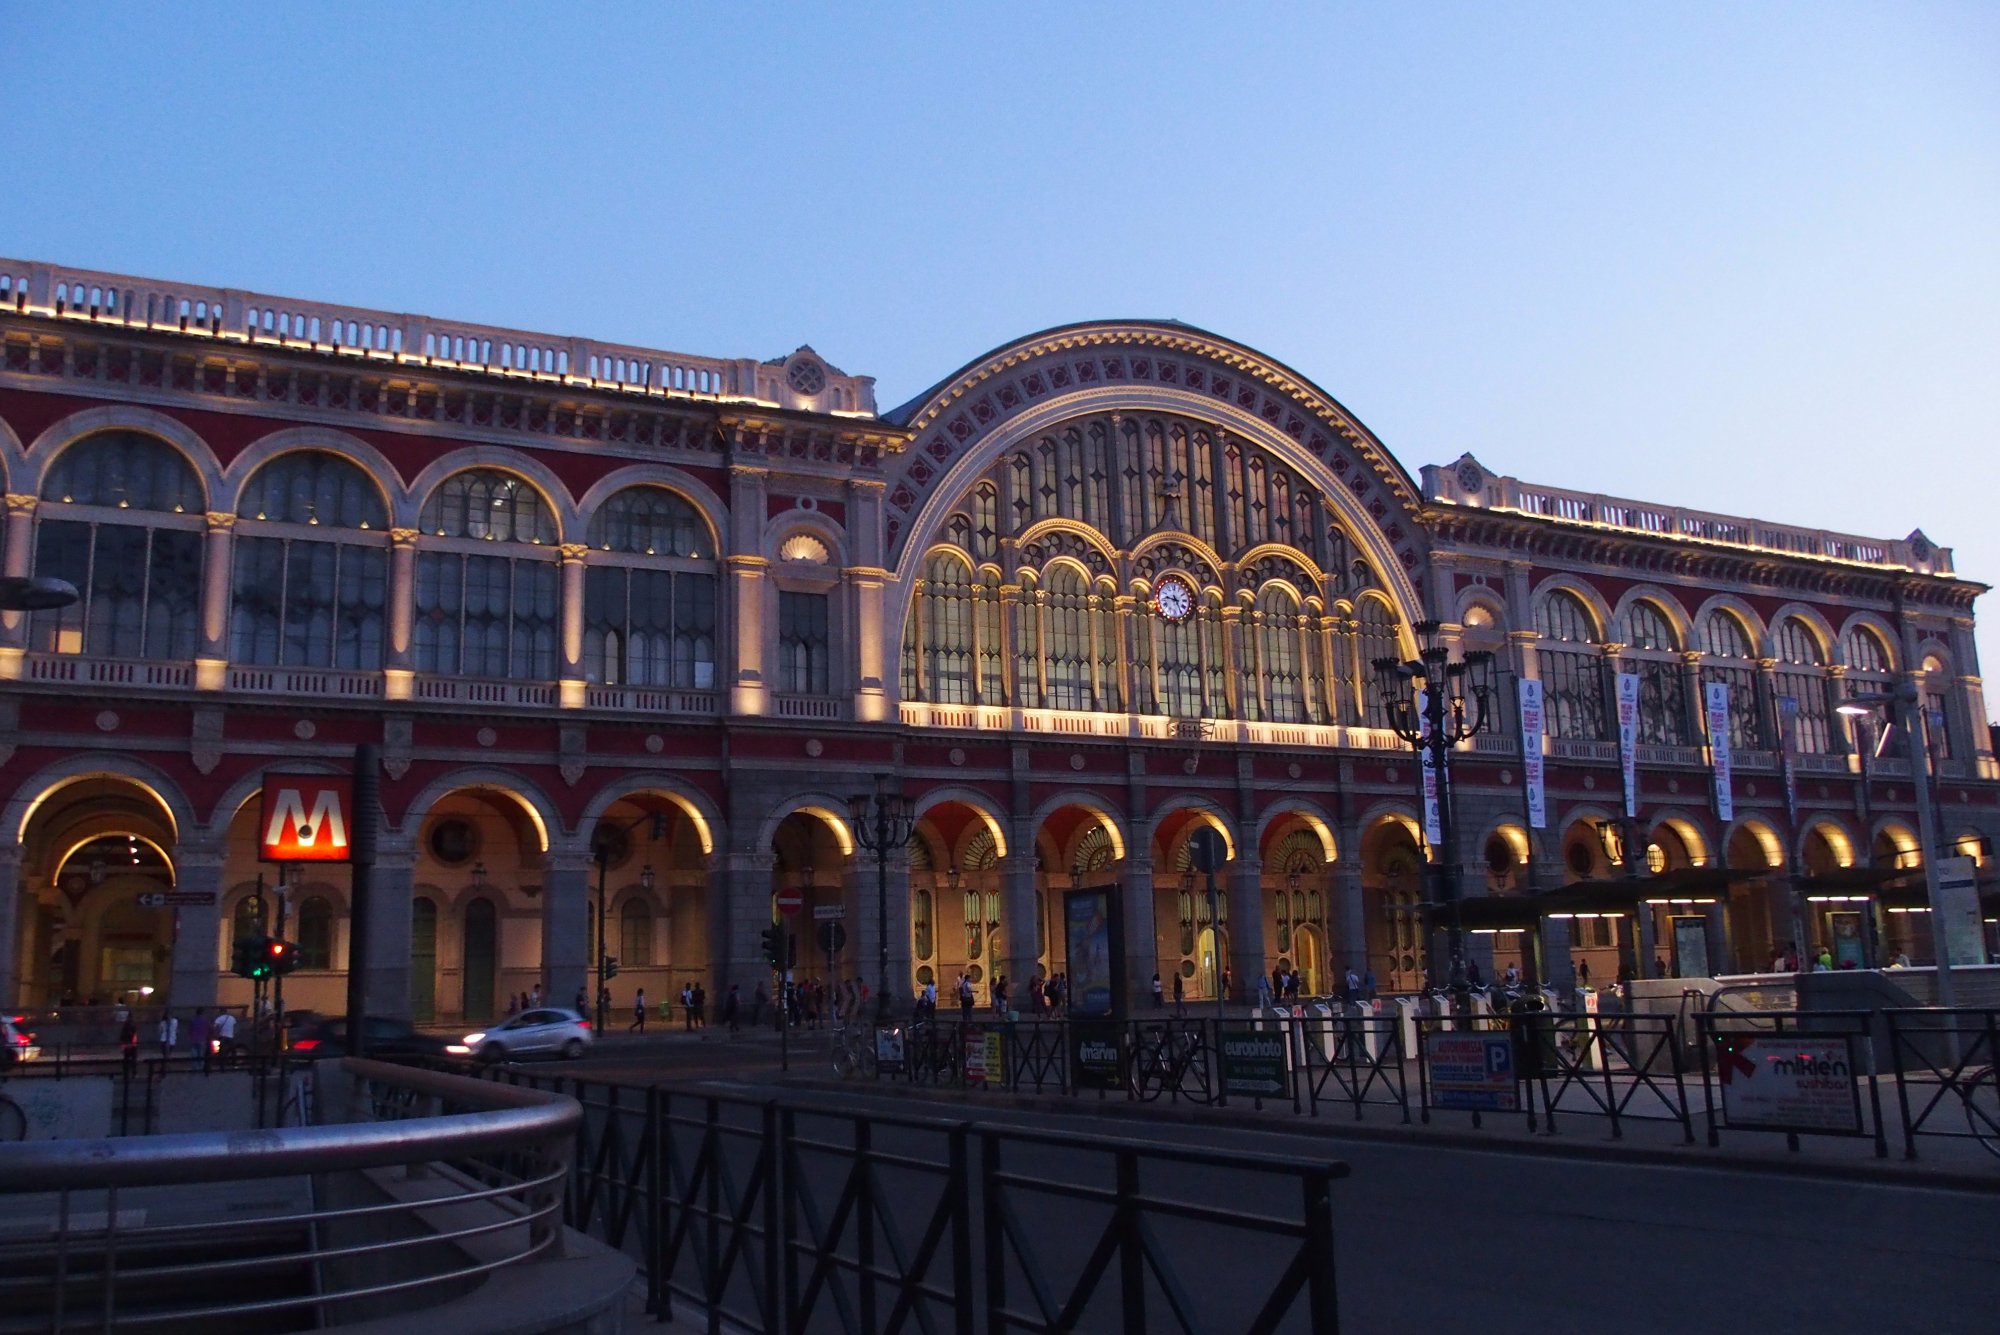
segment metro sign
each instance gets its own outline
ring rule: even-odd
[[[264,784],[260,825],[261,859],[273,862],[318,861],[346,862],[352,857],[350,843],[352,796],[352,782],[348,776],[317,774],[267,774]]]

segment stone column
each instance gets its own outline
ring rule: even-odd
[[[0,845],[0,1006],[14,1006],[27,1000],[21,993],[21,977],[19,969],[22,930],[29,900],[21,879],[22,851],[18,844]]]
[[[6,493],[4,533],[0,535],[0,573],[10,577],[27,576],[32,568],[34,518],[39,499],[31,494]],[[19,657],[26,646],[29,621],[28,614],[20,611],[0,611],[0,647],[11,661],[2,675],[12,677],[20,674]],[[11,1004],[6,994],[0,991],[0,1002]]]
[[[583,854],[552,855],[547,858],[542,875],[541,918],[542,955],[539,975],[545,998],[558,1005],[570,1005],[580,990],[594,1008],[594,962],[588,959],[588,928],[595,911],[593,865]]]
[[[196,652],[196,685],[202,690],[221,690],[225,684],[230,653],[229,636],[230,608],[233,568],[233,528],[237,517],[234,513],[210,512],[206,514],[207,526],[201,603],[200,636]]]
[[[1036,919],[1038,910],[1035,889],[1034,847],[1032,835],[1023,837],[1017,829],[1009,834],[1009,853],[1001,866],[1001,915],[1004,950],[998,957],[1016,996],[1021,995],[1021,987],[1035,977],[1038,968]]]
[[[220,903],[225,860],[220,847],[181,844],[174,849],[175,891],[210,894],[210,904],[173,909],[176,918],[166,1002],[183,1017],[196,1006],[212,1008],[216,1003],[220,964],[219,943]]]
[[[724,997],[731,982],[742,984],[746,999],[760,983],[770,992],[773,978],[761,952],[760,934],[771,924],[771,904],[773,856],[769,849],[759,852],[733,851],[713,859],[709,880],[710,992]]]
[[[880,944],[884,927],[878,910],[879,876],[876,854],[857,844],[846,878],[851,915],[848,921],[849,952],[842,959],[842,969],[848,975],[859,975],[871,990],[871,1005],[881,985]],[[893,1012],[907,1013],[913,994],[910,963],[909,920],[909,869],[906,849],[892,849],[887,864],[886,929],[889,946],[888,977],[889,1000]]]
[[[770,683],[767,663],[776,657],[766,652],[767,598],[765,591],[769,563],[762,551],[763,526],[766,520],[768,471],[760,467],[733,463],[730,472],[730,512],[726,598],[727,626],[734,636],[734,660],[730,670],[729,712],[742,715],[763,715],[770,711]]]
[[[393,700],[410,699],[412,694],[414,661],[413,645],[414,587],[418,530],[409,528],[390,529],[390,542],[387,643],[385,647],[385,696]]]
[[[1229,949],[1228,962],[1232,975],[1232,988],[1226,1000],[1236,1002],[1255,997],[1255,978],[1267,971],[1263,929],[1262,863],[1240,851],[1238,857],[1225,868],[1229,898],[1227,933]]]
[[[560,614],[559,699],[563,708],[581,708],[586,700],[587,678],[582,656],[585,572],[585,559],[590,549],[584,543],[565,543],[560,546]]]
[[[1149,853],[1135,853],[1129,850],[1118,877],[1124,901],[1123,916],[1125,940],[1127,1008],[1135,1015],[1145,1014],[1151,1005],[1150,977],[1160,968],[1152,859]],[[1152,833],[1150,826],[1139,828],[1134,823],[1133,840],[1150,850]],[[1171,980],[1163,977],[1166,994],[1171,996]]]
[[[855,720],[863,722],[889,722],[897,716],[901,638],[896,633],[896,610],[888,606],[882,516],[885,483],[873,478],[848,480],[847,523],[849,567],[843,572],[853,594],[853,639],[848,661],[855,663],[856,675],[851,685]]]
[[[1331,881],[1331,918],[1338,923],[1338,938],[1329,942],[1328,970],[1344,977],[1345,970],[1352,968],[1358,977],[1364,977],[1371,966],[1366,931],[1365,904],[1358,835],[1345,838],[1342,847],[1351,851],[1336,864]],[[1378,974],[1378,984],[1384,980]]]
[[[411,1014],[412,903],[414,896],[414,848],[406,841],[383,839],[379,840],[367,924],[366,971],[362,981],[364,1013],[407,1020]],[[439,952],[441,956],[447,936],[445,914],[439,913]],[[439,997],[439,1013],[446,1009]]]

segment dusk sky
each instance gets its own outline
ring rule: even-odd
[[[843,370],[874,376],[886,410],[1003,342],[1051,325],[1099,317],[1174,316],[1251,345],[1305,374],[1354,411],[1412,471],[1471,450],[1491,469],[1524,479],[1888,538],[1922,527],[1971,579],[2000,583],[2000,531],[1989,490],[2000,373],[2000,4],[1043,6],[30,5],[1,5],[0,254],[723,356],[776,357],[807,341]],[[2000,665],[2000,603],[1981,601],[1983,659]]]

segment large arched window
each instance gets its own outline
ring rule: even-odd
[[[1776,675],[1776,691],[1781,703],[1786,698],[1793,700],[1792,745],[1802,754],[1821,754],[1830,750],[1828,680],[1819,639],[1799,617],[1788,617],[1779,625],[1777,643],[1782,667]]]
[[[1749,634],[1736,616],[1722,609],[1714,609],[1702,623],[1702,659],[1701,676],[1704,686],[1721,682],[1729,687],[1730,746],[1737,749],[1757,749],[1762,746],[1761,711],[1758,696],[1755,662],[1752,656]]]
[[[969,561],[956,551],[937,551],[929,556],[905,632],[904,697],[941,703],[970,704],[974,698],[974,671],[977,632],[973,613],[977,588]]]
[[[446,479],[427,500],[421,512],[425,546],[417,556],[413,611],[416,666],[419,671],[444,675],[549,680],[556,676],[559,574],[553,549],[556,526],[545,502],[524,479],[489,469],[474,469]]]
[[[1398,631],[1399,620],[1386,601],[1377,597],[1363,596],[1356,605],[1356,668],[1363,707],[1362,722],[1368,727],[1385,728],[1390,725],[1386,703],[1382,697],[1373,663],[1378,659],[1391,658],[1401,660],[1404,656]]]
[[[373,670],[382,666],[387,598],[387,512],[380,490],[358,466],[346,459],[322,451],[298,451],[271,460],[249,479],[239,508],[232,589],[231,659],[246,664]]]
[[[1559,589],[1547,593],[1537,610],[1536,629],[1541,638],[1536,652],[1550,737],[1561,739],[1602,740],[1606,735],[1603,666],[1594,617],[1575,594]]]
[[[630,487],[610,497],[592,518],[586,534],[592,553],[584,575],[584,662],[587,677],[601,684],[711,689],[716,685],[717,589],[713,542],[706,524],[689,502],[662,487]]]
[[[1626,669],[1639,677],[1638,741],[1658,745],[1687,745],[1689,737],[1685,682],[1678,638],[1666,613],[1655,602],[1634,601],[1625,612],[1622,634],[1626,645]]]
[[[1082,572],[1067,563],[1056,563],[1046,573],[1045,595],[1038,604],[1043,621],[1043,668],[1047,707],[1065,710],[1084,710],[1093,707],[1091,642],[1088,585]]]
[[[82,596],[72,607],[33,615],[30,646],[41,651],[125,659],[193,660],[198,645],[205,504],[200,480],[186,458],[165,442],[135,431],[109,431],[87,437],[67,447],[48,471],[39,506],[33,574],[69,580]]]
[[[1922,661],[1925,740],[1935,761],[1948,761],[1954,758],[1953,734],[1955,730],[1950,705],[1951,678],[1949,667],[1944,659],[1934,654],[1927,654]]]
[[[1305,722],[1308,717],[1301,662],[1306,658],[1306,620],[1301,613],[1296,591],[1285,584],[1267,583],[1255,603],[1253,634],[1257,645],[1259,680],[1246,683],[1245,702],[1264,697],[1264,717],[1283,723]]]

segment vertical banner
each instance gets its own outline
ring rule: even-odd
[[[1424,820],[1425,838],[1433,849],[1441,849],[1443,841],[1440,815],[1438,778],[1429,746],[1428,706],[1428,691],[1418,690],[1416,694],[1416,705],[1425,743],[1419,750]]]
[[[1619,746],[1624,794],[1624,815],[1629,819],[1636,818],[1638,805],[1636,765],[1636,749],[1638,730],[1639,678],[1636,673],[1620,672],[1616,674],[1616,692]]]
[[[1729,685],[1725,682],[1704,683],[1705,710],[1715,788],[1715,808],[1718,819],[1725,823],[1733,821],[1733,788],[1730,743]]]
[[[1788,818],[1793,829],[1797,830],[1798,814],[1798,793],[1796,767],[1794,759],[1797,748],[1797,735],[1798,702],[1795,696],[1785,695],[1778,698],[1782,774]]]
[[[1523,780],[1529,824],[1534,829],[1546,829],[1547,815],[1544,781],[1543,738],[1544,723],[1542,682],[1523,678],[1518,681],[1518,690],[1521,730]]]

